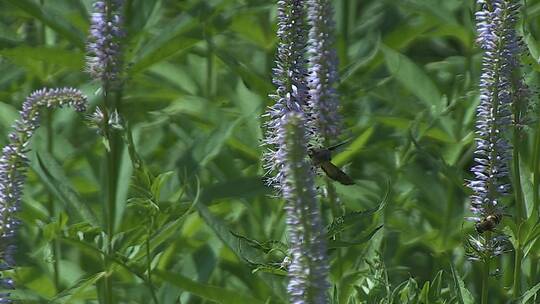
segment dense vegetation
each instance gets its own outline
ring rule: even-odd
[[[85,115],[68,109],[42,111],[41,124],[26,149],[29,168],[20,210],[14,214],[20,221],[15,239],[14,267],[2,274],[4,288],[8,277],[14,280],[13,298],[30,303],[288,303],[289,238],[284,199],[269,184],[262,165],[265,112],[273,102],[277,41],[276,0],[125,0],[122,9],[121,59],[117,66],[121,78],[103,85],[85,60],[101,42],[86,46],[93,8],[90,0],[0,0],[0,145],[13,142],[12,127],[27,96],[39,88],[74,87],[89,97]],[[482,3],[520,1],[426,0],[334,0],[335,46],[339,60],[340,136],[326,140],[325,145],[344,144],[336,149],[331,161],[355,181],[347,186],[318,173],[314,180],[326,238],[329,269],[327,303],[538,303],[540,250],[538,218],[540,174],[540,135],[537,95],[540,48],[540,0],[528,0],[517,9],[516,25],[509,24],[522,40],[515,70],[509,75],[528,85],[527,103],[508,107],[512,113],[500,131],[511,145],[507,161],[510,189],[500,201],[493,228],[469,221],[472,190],[477,113],[484,52],[477,40],[475,13]],[[508,236],[497,257],[478,258],[476,242],[493,234]],[[65,101],[54,99],[56,91],[41,91],[54,106]],[[0,249],[5,252],[13,248],[3,244]],[[484,213],[476,222],[487,221]]]

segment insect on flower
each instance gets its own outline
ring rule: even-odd
[[[347,142],[343,142],[326,148],[316,149],[311,149],[308,151],[309,155],[313,162],[314,166],[320,166],[327,176],[333,180],[337,181],[344,185],[353,185],[354,183],[353,179],[331,162],[332,155],[332,151],[346,143]]]
[[[481,234],[487,231],[494,231],[497,225],[501,222],[503,214],[489,214],[484,218],[477,222],[475,226],[476,230],[479,234]]]

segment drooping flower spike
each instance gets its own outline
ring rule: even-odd
[[[477,222],[477,231],[482,232],[479,225],[486,223],[486,219],[493,219],[503,214],[502,200],[509,195],[510,186],[509,181],[509,162],[511,158],[511,146],[506,137],[512,122],[511,106],[519,93],[513,84],[513,73],[519,66],[520,43],[515,28],[519,6],[514,0],[495,0],[489,1],[479,0],[480,9],[476,14],[478,33],[477,42],[484,52],[482,66],[482,73],[480,81],[480,103],[477,109],[476,128],[476,137],[475,164],[471,170],[475,178],[467,183],[473,192],[471,196],[471,211],[476,216],[471,219]],[[490,240],[482,237],[475,241],[470,241],[469,244],[483,244],[483,246],[468,246],[481,255],[487,257],[504,253],[502,247],[504,236],[499,235]],[[481,249],[493,251],[489,253],[477,251]],[[491,233],[495,227],[488,229]],[[498,224],[496,220],[494,227]]]
[[[87,44],[87,59],[86,57],[87,70],[93,79],[102,83],[102,86],[108,89],[115,89],[120,85],[122,80],[121,74],[123,62],[122,59],[122,47],[121,41],[125,34],[122,29],[122,17],[121,12],[123,0],[111,0],[109,1],[95,1],[93,5],[94,12],[91,17],[90,33]]]
[[[304,129],[305,122],[302,114],[298,112],[291,112],[282,117],[281,129],[278,134],[278,139],[282,148],[277,160],[283,171],[282,193],[286,201],[287,223],[292,261],[289,267],[289,279],[288,290],[291,303],[296,304],[317,304],[328,303],[328,297],[327,293],[329,286],[327,281],[328,269],[328,262],[326,252],[326,235],[322,222],[320,209],[314,186],[314,174],[308,159],[306,159],[307,147],[306,143],[307,139]]]
[[[19,119],[15,121],[12,132],[8,134],[8,143],[2,150],[2,154],[0,158],[0,271],[12,270],[15,265],[16,244],[15,240],[17,228],[21,222],[15,217],[20,208],[23,190],[26,178],[26,173],[29,161],[26,155],[30,149],[30,139],[40,124],[40,108],[58,108],[67,105],[72,107],[79,112],[85,111],[87,99],[80,91],[72,88],[63,88],[59,89],[43,89],[33,92],[23,103]],[[0,279],[0,288],[5,289],[14,289],[14,283],[12,279],[4,277]],[[12,303],[8,293],[0,293],[0,303]]]

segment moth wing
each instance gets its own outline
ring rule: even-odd
[[[354,182],[351,177],[350,177],[344,172],[339,168],[330,162],[323,162],[325,163],[321,163],[321,167],[324,172],[325,172],[327,176],[334,180],[339,182],[344,185],[352,185],[355,183]]]

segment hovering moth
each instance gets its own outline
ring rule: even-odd
[[[347,142],[343,142],[333,146],[325,148],[317,149],[310,149],[308,152],[310,157],[312,161],[315,166],[319,166],[325,173],[328,177],[344,185],[350,185],[354,184],[353,179],[331,162],[332,155],[332,151]]]

